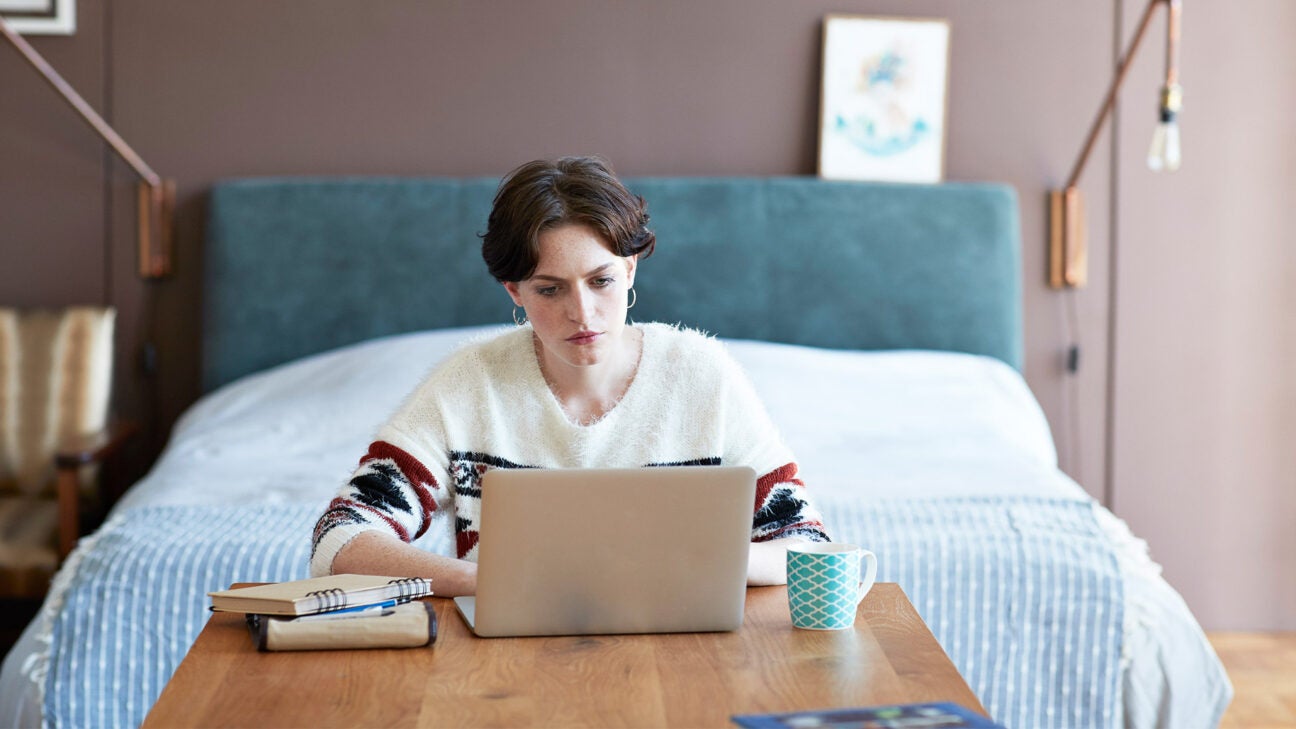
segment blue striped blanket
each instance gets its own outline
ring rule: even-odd
[[[1056,499],[999,498],[893,501],[869,505],[819,503],[835,539],[863,544],[879,556],[878,580],[899,583],[990,714],[1009,727],[1110,727],[1119,725],[1122,592],[1117,566],[1087,503]],[[118,516],[99,531],[72,570],[62,608],[54,622],[44,700],[44,718],[53,727],[138,727],[208,618],[206,593],[242,581],[280,581],[305,577],[310,532],[320,508],[300,505],[263,505],[236,507],[140,507]]]

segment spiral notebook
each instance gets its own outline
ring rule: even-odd
[[[280,583],[253,586],[207,593],[212,601],[211,610],[281,616],[298,616],[315,614],[394,600],[402,602],[432,594],[430,580],[424,578],[342,574]]]

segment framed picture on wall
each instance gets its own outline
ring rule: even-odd
[[[15,31],[24,35],[73,35],[76,27],[76,13],[75,0],[0,0],[0,14]]]
[[[831,14],[824,19],[822,80],[818,161],[819,176],[830,179],[931,183],[943,180],[949,55],[950,24],[947,20]]]

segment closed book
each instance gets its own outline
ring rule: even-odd
[[[929,703],[851,708],[838,708],[787,713],[742,715],[730,717],[734,723],[746,729],[802,729],[808,727],[819,729],[865,729],[874,727],[892,729],[1005,729],[1002,725],[952,702],[933,702]]]
[[[281,616],[303,616],[393,600],[404,601],[432,594],[430,580],[424,578],[342,574],[287,582],[252,586],[208,593],[214,610]]]
[[[376,648],[406,648],[426,646],[435,642],[437,633],[437,620],[433,605],[419,600],[384,609],[375,614],[362,613],[355,616],[332,619],[318,619],[325,616],[311,616],[294,618],[249,614],[246,619],[254,641],[259,651],[331,650]]]

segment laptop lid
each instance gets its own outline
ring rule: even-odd
[[[474,632],[481,636],[565,635],[721,631],[734,630],[742,624],[755,489],[755,472],[749,467],[652,467],[633,469],[493,469],[483,476],[476,600],[455,600]]]

